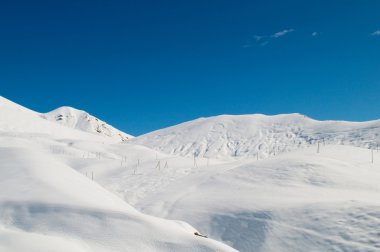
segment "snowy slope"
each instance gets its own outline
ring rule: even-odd
[[[289,114],[270,116],[258,114],[254,115],[225,115],[207,118],[201,118],[140,136],[131,140],[131,142],[143,145],[170,154],[185,156],[195,156],[229,159],[252,157],[266,158],[268,156],[297,149],[306,147],[317,142],[328,144],[346,144],[364,147],[375,146],[380,140],[380,121],[358,122],[334,121],[318,121],[299,114]]]
[[[107,164],[120,164],[121,157],[128,154],[119,150],[118,146],[126,146],[117,141],[100,136],[57,124],[41,118],[39,114],[0,97],[0,252],[36,251],[40,252],[71,251],[101,252],[110,251],[236,251],[220,242],[193,235],[197,230],[188,224],[181,221],[166,220],[142,214],[115,194],[108,191],[98,183],[98,177],[107,172]],[[79,167],[90,168],[91,175],[80,171]]]
[[[0,135],[0,158],[1,162],[0,173],[0,234],[5,235],[0,238],[0,251],[19,251],[20,242],[25,239],[34,251],[62,251],[61,244],[73,251],[219,251],[234,251],[226,246],[210,239],[201,238],[194,235],[195,229],[183,222],[160,219],[142,214],[116,196],[107,191],[95,182],[71,168],[48,147],[56,141],[19,138]],[[45,239],[53,245],[43,249],[36,241]]]
[[[266,160],[256,161],[248,160],[218,166],[212,169],[205,169],[197,174],[192,174],[153,194],[135,205],[147,213],[167,218],[182,219],[198,227],[203,232],[211,235],[241,251],[263,251],[267,252],[308,251],[380,251],[380,152],[374,152],[374,164],[371,163],[371,153],[368,149],[346,146],[325,146],[320,149],[320,153],[316,153],[317,147],[310,148],[284,154]]]
[[[68,116],[62,120],[66,123],[57,123],[54,118],[55,113],[60,113],[60,109],[46,114],[42,114],[28,109],[9,100],[1,96],[0,97],[0,131],[10,134],[16,133],[19,134],[33,134],[33,136],[42,135],[48,135],[54,138],[61,138],[84,139],[100,141],[105,141],[109,140],[114,141],[119,141],[130,136],[117,130],[97,119],[84,112],[69,108],[65,108],[61,110],[72,112],[77,116],[72,118]],[[97,124],[104,125],[105,129],[101,128],[104,126],[99,126],[100,133],[95,133],[91,127],[95,127]],[[90,121],[85,118],[87,114]]]
[[[60,125],[41,118],[40,114],[17,104],[5,98],[0,96],[0,133],[11,135],[22,135],[31,137],[35,137],[39,136],[44,137],[48,136],[53,138],[62,139],[68,138],[93,140],[104,141],[105,137],[100,137],[77,130],[66,127]]]
[[[44,118],[53,122],[56,122],[64,126],[80,130],[86,132],[102,135],[124,141],[133,137],[129,135],[116,129],[110,125],[91,115],[84,111],[80,110],[70,107],[61,107],[52,111],[41,115]]]
[[[234,251],[227,244],[240,251],[380,251],[380,183],[380,152],[373,151],[374,163],[371,163],[371,150],[351,146],[376,147],[378,121],[358,123],[329,121],[320,122],[297,114],[273,116],[254,115],[244,116],[223,116],[200,119],[156,132],[126,142],[62,125],[42,118],[40,114],[20,106],[0,96],[0,251],[213,251]],[[135,143],[143,140],[157,149],[164,150],[166,154]],[[195,236],[194,231],[209,235],[208,239]],[[254,155],[260,150],[260,160]],[[199,151],[195,160],[193,150]],[[171,221],[160,218],[166,218],[179,221]]]
[[[374,164],[371,163],[371,150],[343,145],[320,145],[320,153],[317,153],[317,145],[258,161],[254,158],[230,162],[221,162],[220,160],[196,158],[196,164],[192,158],[166,155],[141,146],[123,143],[97,146],[88,145],[85,141],[79,141],[68,147],[65,154],[61,154],[66,163],[83,174],[95,171],[95,180],[104,187],[118,195],[144,213],[164,218],[184,220],[208,236],[228,244],[241,251],[378,251],[380,247],[378,232],[380,225],[380,183],[380,152],[374,151]],[[67,154],[74,151],[75,148],[92,153],[98,152],[103,154],[94,163],[91,158],[78,159]]]

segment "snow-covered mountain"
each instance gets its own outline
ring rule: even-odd
[[[347,144],[362,147],[376,147],[380,140],[380,120],[364,122],[330,121],[317,121],[300,114],[288,114],[269,116],[258,114],[252,115],[224,115],[207,118],[202,118],[152,132],[132,139],[131,142],[143,145],[170,154],[185,156],[196,156],[225,159],[256,157],[262,158],[279,153],[309,146],[313,144]]]
[[[113,251],[117,252],[134,251],[213,251],[230,252],[237,251],[220,242],[195,235],[198,231],[187,223],[175,220],[167,220],[147,215],[138,211],[115,193],[112,180],[125,181],[117,175],[147,179],[149,176],[141,176],[140,167],[138,177],[126,164],[136,163],[136,156],[141,159],[141,166],[151,172],[155,158],[164,156],[145,147],[126,144],[101,134],[94,134],[88,131],[50,121],[42,118],[41,114],[28,109],[0,96],[0,252],[15,252],[25,251],[36,252],[96,252]],[[124,190],[130,192],[129,187],[123,187]],[[152,185],[148,180],[146,185]]]
[[[56,122],[64,126],[72,128],[91,133],[102,135],[113,138],[123,141],[133,138],[132,136],[125,133],[119,130],[99,119],[95,117],[84,111],[80,110],[70,107],[64,106],[47,113],[40,115],[44,118],[51,121]]]
[[[379,121],[362,122],[317,121],[298,114],[271,116],[257,115],[235,116],[221,116],[199,119],[123,142],[119,139],[92,132],[83,121],[81,113],[68,107],[51,115],[48,121],[46,115],[32,111],[0,96],[0,251],[14,252],[23,251],[39,252],[168,251],[265,251],[379,251],[380,207],[380,152],[366,149],[377,145]],[[159,150],[180,155],[169,155],[136,143],[145,142]],[[208,234],[208,240],[194,233]],[[256,153],[260,154],[260,160],[256,161]],[[365,147],[342,146],[341,144]],[[318,151],[316,144],[321,143]]]
[[[98,135],[90,134],[85,132],[60,125],[54,122],[49,121],[42,118],[40,113],[33,111],[0,96],[0,132],[10,135],[41,136],[48,136],[51,138],[59,139],[74,138],[72,139],[100,140],[105,138]]]
[[[64,138],[87,139],[94,139],[94,135],[102,138],[111,139],[119,141],[124,141],[133,137],[118,130],[104,122],[88,114],[87,112],[68,107],[63,107],[47,113],[39,113],[31,110],[0,96],[0,131],[8,132],[16,132],[26,134],[30,133],[35,134],[47,134],[53,137]]]

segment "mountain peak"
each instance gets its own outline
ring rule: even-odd
[[[56,109],[50,112],[40,115],[45,119],[52,121],[64,126],[72,128],[91,133],[93,133],[125,141],[133,137],[117,129],[103,121],[91,115],[85,111],[81,110],[71,107],[67,106],[63,106]]]

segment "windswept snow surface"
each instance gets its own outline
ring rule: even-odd
[[[197,227],[203,232],[224,242],[241,251],[300,251],[380,251],[380,153],[374,152],[374,165],[371,160],[371,150],[348,146],[321,146],[318,154],[316,145],[312,148],[296,151],[265,160],[257,161],[249,160],[222,165],[196,174],[192,174],[151,195],[135,205],[144,212],[166,218],[182,219]]]
[[[380,251],[380,152],[376,151],[378,121],[358,123],[326,121],[319,122],[297,114],[273,116],[223,116],[195,121],[159,131],[125,142],[61,125],[42,118],[40,114],[29,110],[0,97],[0,251],[217,251],[300,251]],[[135,143],[141,143],[142,138],[166,154]],[[207,239],[194,235],[194,231],[208,235]],[[240,139],[239,144],[229,145],[231,139]],[[259,161],[255,154],[260,149]],[[186,147],[178,149],[177,143]],[[218,127],[214,120],[221,122]]]
[[[158,218],[141,213],[115,194],[107,190],[98,183],[103,172],[107,175],[107,165],[113,172],[115,167],[120,168],[121,154],[128,155],[119,149],[119,153],[105,150],[124,146],[116,141],[105,141],[106,138],[59,125],[40,118],[38,114],[5,100],[1,100],[0,115],[0,251],[9,252],[32,251],[45,252],[66,251],[79,252],[129,251],[236,251],[220,242],[193,235],[197,230],[185,222]],[[91,169],[86,176],[85,168]]]
[[[255,114],[253,115],[224,115],[207,118],[201,118],[140,136],[131,140],[131,142],[143,145],[165,153],[186,156],[197,156],[232,160],[253,157],[265,158],[276,154],[310,146],[318,142],[328,144],[343,144],[363,147],[376,146],[380,141],[380,120],[367,122],[325,121],[317,121],[300,114],[289,114],[270,116]]]

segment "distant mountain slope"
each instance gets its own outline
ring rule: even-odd
[[[0,132],[10,135],[27,135],[35,137],[36,136],[47,135],[53,138],[58,139],[69,138],[73,139],[100,140],[104,139],[104,137],[96,136],[96,135],[77,130],[59,125],[59,124],[41,118],[40,113],[30,110],[9,100],[5,98],[0,96]]]
[[[117,139],[124,141],[133,137],[119,130],[84,111],[80,110],[70,107],[61,107],[52,111],[41,115],[44,118],[51,121],[56,122],[64,126],[72,128],[91,133],[98,134]]]
[[[73,108],[65,107],[60,108],[48,113],[43,114],[33,111],[0,96],[0,131],[7,132],[8,134],[12,133],[37,134],[46,134],[53,137],[62,138],[88,139],[100,137],[102,138],[106,137],[120,141],[124,141],[127,139],[131,138],[131,136],[114,128],[102,121],[90,115],[84,111],[77,110]]]
[[[253,115],[224,115],[207,118],[202,118],[146,134],[133,139],[131,141],[166,153],[187,156],[193,155],[207,157],[227,159],[236,158],[255,157],[259,154],[259,158],[308,146],[312,144],[320,143],[347,144],[364,147],[375,146],[380,142],[380,121],[358,122],[334,121],[317,121],[300,114],[289,114],[270,116],[257,114]]]

